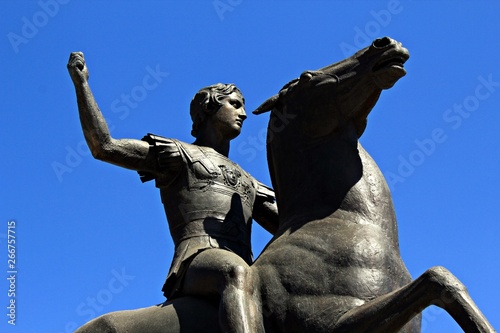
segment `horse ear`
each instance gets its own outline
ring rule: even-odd
[[[274,106],[279,98],[279,95],[277,94],[268,99],[257,108],[252,113],[257,115],[270,111]]]

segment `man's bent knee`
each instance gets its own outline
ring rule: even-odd
[[[238,264],[228,268],[226,279],[228,284],[233,286],[239,289],[248,289],[253,288],[253,281],[251,268],[248,266],[238,265]]]

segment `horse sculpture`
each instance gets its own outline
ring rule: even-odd
[[[431,268],[413,282],[400,256],[396,219],[390,193],[384,177],[375,163],[358,141],[367,124],[367,117],[384,89],[390,88],[406,73],[403,66],[410,53],[398,42],[386,37],[374,41],[371,46],[344,60],[316,71],[307,71],[284,87],[279,94],[264,102],[254,113],[272,110],[269,123],[267,150],[272,182],[275,189],[280,216],[280,230],[252,267],[259,272],[267,332],[420,332],[420,319],[416,315],[429,305],[436,305],[445,309],[466,332],[495,332],[474,304],[462,283],[443,267]]]
[[[271,110],[267,147],[269,167],[280,213],[280,226],[278,232],[252,266],[256,273],[261,296],[262,312],[266,332],[345,332],[420,333],[420,311],[431,305],[436,305],[446,310],[466,333],[491,333],[495,331],[473,302],[462,283],[443,267],[433,267],[413,282],[400,256],[396,220],[390,192],[382,174],[373,160],[357,141],[366,127],[366,119],[384,89],[390,88],[406,73],[403,67],[410,54],[400,43],[386,37],[374,41],[372,45],[344,60],[316,71],[307,71],[283,87],[280,92],[263,103],[254,113],[261,113]],[[192,298],[180,298],[160,305],[137,310],[116,312],[102,316],[82,327],[79,332],[219,332],[215,302]]]

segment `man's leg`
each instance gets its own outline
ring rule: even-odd
[[[142,333],[146,332],[151,333],[170,333],[191,332],[220,333],[217,317],[218,308],[210,302],[199,298],[189,297],[182,297],[154,306],[140,309],[112,312],[101,316],[89,322],[74,332],[77,333]]]
[[[264,332],[262,317],[256,285],[252,271],[246,262],[236,254],[222,249],[209,249],[203,251],[194,258],[186,272],[181,293],[185,295],[208,297],[220,296],[219,313],[219,319],[223,332],[242,333]]]

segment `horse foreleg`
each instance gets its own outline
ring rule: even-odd
[[[395,291],[377,298],[349,311],[342,316],[335,325],[335,332],[369,332],[380,333],[397,332],[415,316],[428,306],[433,305],[440,307],[447,311],[466,333],[494,333],[494,329],[475,304],[469,295],[464,285],[446,269],[441,267],[433,267],[409,284]]]
[[[75,333],[167,333],[194,332],[220,333],[218,318],[218,308],[211,303],[198,298],[188,297],[184,297],[158,305],[140,309],[112,312],[99,317],[89,322],[78,329]]]

